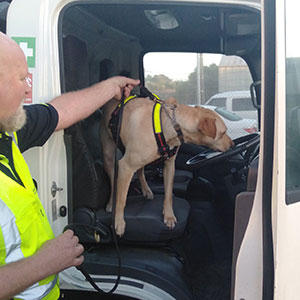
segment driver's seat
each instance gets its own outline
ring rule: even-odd
[[[101,112],[97,111],[87,119],[79,123],[74,125],[65,131],[66,141],[70,149],[72,164],[72,206],[70,212],[70,222],[79,224],[80,231],[76,230],[81,242],[97,243],[99,239],[102,243],[111,241],[111,228],[112,218],[111,213],[107,213],[104,209],[109,197],[110,191],[109,181],[103,169],[103,165],[101,158],[99,121],[101,117]],[[164,224],[162,210],[163,212],[163,195],[155,195],[154,200],[147,200],[140,196],[128,196],[125,212],[126,229],[121,241],[132,242],[142,242],[159,243],[166,242],[178,238],[183,234],[187,221],[190,207],[187,201],[181,198],[173,197],[173,204],[174,212],[178,222],[172,231]],[[86,43],[73,36],[68,36],[64,38],[64,47],[65,77],[66,91],[74,90],[88,86],[89,84],[87,48]],[[107,69],[101,77],[110,75]],[[91,153],[92,150],[97,153]]]
[[[175,228],[171,230],[164,224],[162,211],[163,209],[163,195],[154,195],[154,199],[150,200],[146,199],[142,196],[128,196],[125,211],[125,217],[126,227],[124,235],[122,237],[122,242],[147,243],[155,243],[159,245],[168,241],[176,239],[182,236],[186,227],[189,214],[190,206],[186,200],[181,198],[173,197],[173,207],[177,222]],[[75,223],[90,225],[96,229],[99,228],[100,241],[108,243],[112,241],[111,232],[112,218],[112,214],[105,211],[105,209],[99,209],[95,211],[90,208],[84,207],[86,208],[80,208],[75,211],[74,218]],[[79,239],[82,241],[89,242],[94,242],[96,241],[94,236],[84,234],[84,237]]]

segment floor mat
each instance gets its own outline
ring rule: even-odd
[[[191,286],[194,299],[201,300],[230,300],[231,280],[231,261],[228,260],[221,263],[213,263],[209,265],[205,266],[190,274]]]

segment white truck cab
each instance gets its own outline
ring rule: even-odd
[[[127,226],[124,237],[118,240],[120,251],[116,252],[111,233],[111,215],[104,211],[110,190],[102,159],[99,124],[102,115],[101,108],[88,118],[63,131],[55,133],[42,148],[34,148],[24,154],[38,187],[38,192],[55,234],[59,235],[67,224],[81,223],[77,233],[85,247],[85,269],[102,289],[109,291],[114,286],[119,269],[121,277],[114,294],[121,299],[175,299],[296,300],[300,298],[300,217],[300,105],[300,45],[294,32],[299,28],[299,4],[293,0],[197,0],[193,1],[105,0],[13,0],[0,2],[0,28],[18,43],[26,55],[32,86],[32,95],[25,101],[27,105],[46,102],[62,93],[83,88],[114,75],[123,74],[145,81],[143,58],[147,52],[174,52],[234,55],[241,57],[248,66],[254,83],[261,81],[261,85],[255,85],[260,134],[251,135],[235,140],[239,151],[223,156],[219,161],[207,159],[203,147],[182,146],[177,157],[174,184],[174,208],[179,221],[173,232],[164,227],[160,207],[163,195],[161,166],[150,166],[145,172],[155,197],[152,203],[142,197],[138,186],[134,180],[129,192],[125,216]],[[98,298],[98,295],[78,270],[72,267],[60,274],[62,296],[68,299]],[[156,77],[162,90],[168,84],[167,92],[173,97],[175,89],[188,83]],[[197,153],[205,156],[205,165],[197,159]],[[194,89],[190,85],[184,93],[189,93]],[[119,266],[118,255],[122,258]],[[193,163],[186,165],[188,159]]]

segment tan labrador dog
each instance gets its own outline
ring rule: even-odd
[[[153,194],[146,181],[144,174],[144,166],[154,161],[160,157],[153,130],[152,119],[152,113],[154,102],[148,98],[137,98],[128,102],[124,108],[120,137],[125,147],[125,154],[119,161],[119,167],[117,185],[115,222],[116,233],[121,237],[124,233],[125,229],[124,212],[129,185],[134,174],[137,171],[143,194],[146,198],[153,199]],[[226,133],[227,129],[223,121],[218,114],[211,110],[200,107],[193,107],[177,103],[173,97],[166,101],[166,111],[163,109],[161,115],[163,131],[167,144],[172,148],[180,145],[179,139],[170,119],[165,113],[170,111],[172,106],[176,105],[175,112],[176,121],[179,125],[183,134],[184,142],[207,146],[215,150],[222,151],[228,150],[234,144]],[[120,102],[112,98],[103,108],[104,116],[101,127],[101,137],[104,159],[104,167],[110,178],[111,186],[113,185],[114,171],[114,155],[115,143],[112,137],[111,131],[108,127],[112,112]],[[172,194],[176,154],[164,162],[164,168],[163,172],[165,193],[163,210],[164,222],[170,229],[174,228],[176,221],[172,205]],[[112,194],[105,210],[111,212],[112,208]]]

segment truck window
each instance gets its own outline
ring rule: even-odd
[[[232,109],[234,112],[243,111],[250,111],[255,109],[250,98],[233,98],[232,103]]]
[[[226,98],[214,98],[210,100],[207,104],[214,106],[221,107],[226,107]]]
[[[166,99],[172,96],[181,104],[192,105],[208,105],[213,110],[216,108],[224,108],[228,110],[227,117],[223,115],[224,111],[215,111],[225,118],[225,125],[227,126],[230,137],[235,138],[257,131],[256,111],[251,102],[250,98],[247,98],[242,94],[237,95],[235,105],[232,109],[229,104],[231,97],[238,91],[248,91],[251,83],[251,78],[249,68],[242,58],[235,56],[228,56],[219,54],[201,53],[164,53],[155,52],[144,55],[144,64],[145,84],[148,89],[159,96],[162,99]],[[232,85],[225,84],[230,81],[234,83],[235,90],[232,90]]]
[[[293,191],[300,191],[300,82],[300,45],[299,43],[292,33],[294,33],[296,28],[299,28],[300,22],[297,11],[298,4],[292,0],[287,0],[286,3],[286,184],[287,194],[286,203],[289,204],[299,201],[299,197],[293,197]]]
[[[145,84],[150,90],[164,98],[172,96],[176,98],[180,103],[189,104],[207,104],[220,107],[226,107],[225,101],[225,97],[218,97],[212,102],[206,103],[213,96],[220,93],[231,91],[249,90],[252,80],[248,66],[242,58],[235,56],[228,56],[219,54],[201,53],[175,53],[149,52],[144,57],[144,64]],[[232,86],[227,84],[228,81],[234,82],[234,90]]]

